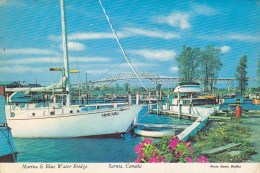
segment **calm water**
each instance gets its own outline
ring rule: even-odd
[[[133,162],[136,158],[137,155],[135,154],[134,149],[137,144],[145,138],[136,136],[131,136],[131,134],[125,134],[123,138],[76,138],[54,139],[30,139],[14,138],[15,142],[18,153],[18,162]],[[180,119],[170,117],[147,114],[140,122],[145,123],[161,123],[180,124],[184,123],[191,122],[190,120]],[[139,117],[145,114],[145,109],[140,113]]]

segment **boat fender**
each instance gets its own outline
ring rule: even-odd
[[[51,111],[50,114],[53,115],[56,113],[53,111]]]
[[[15,117],[15,113],[13,112],[12,111],[10,115],[12,116],[10,117]]]
[[[73,113],[73,110],[70,110],[70,113]]]
[[[32,113],[32,116],[35,116],[35,113]]]

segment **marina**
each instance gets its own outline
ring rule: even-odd
[[[260,117],[260,62],[259,51],[254,48],[259,46],[258,32],[260,28],[257,24],[260,14],[256,4],[242,2],[233,4],[218,2],[194,2],[166,1],[162,3],[155,1],[119,1],[77,1],[60,0],[56,1],[0,2],[0,11],[4,18],[0,22],[3,34],[0,38],[0,162],[37,163],[62,163],[58,166],[62,168],[64,163],[75,162],[75,168],[88,169],[82,163],[134,163],[141,163],[183,163],[232,162],[236,163],[259,162],[260,154],[258,137]],[[109,164],[109,168],[122,168],[121,164]],[[34,167],[26,164],[21,167],[26,170]],[[46,168],[55,168],[50,164],[46,164]],[[247,15],[248,10],[253,15]]]

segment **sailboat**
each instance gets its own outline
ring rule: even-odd
[[[59,103],[55,104],[49,104],[46,106],[38,106],[35,104],[28,104],[24,108],[16,105],[7,105],[6,108],[7,121],[12,130],[13,136],[23,138],[56,138],[79,137],[116,134],[121,134],[126,132],[143,107],[140,105],[129,105],[120,107],[114,106],[113,108],[103,109],[97,109],[92,111],[88,111],[86,106],[71,105],[71,96],[68,52],[66,31],[65,18],[64,0],[61,0],[62,37],[63,42],[64,64],[64,72],[60,82],[49,87],[32,88],[26,89],[34,92],[49,91],[54,89],[57,90],[61,87],[65,87],[66,99],[66,104]],[[20,88],[19,92],[26,90]],[[13,89],[14,93],[17,90]]]
[[[16,160],[16,154],[17,154],[13,138],[10,127],[7,125],[5,113],[5,97],[0,95],[0,162],[15,162]]]

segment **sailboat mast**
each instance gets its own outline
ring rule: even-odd
[[[71,103],[71,99],[70,84],[69,64],[68,55],[67,37],[66,30],[66,26],[65,9],[65,4],[64,0],[60,0],[61,8],[61,13],[62,31],[62,41],[63,41],[62,45],[63,49],[64,65],[64,71],[66,79],[66,93],[67,97],[66,100],[66,104],[68,107]]]

